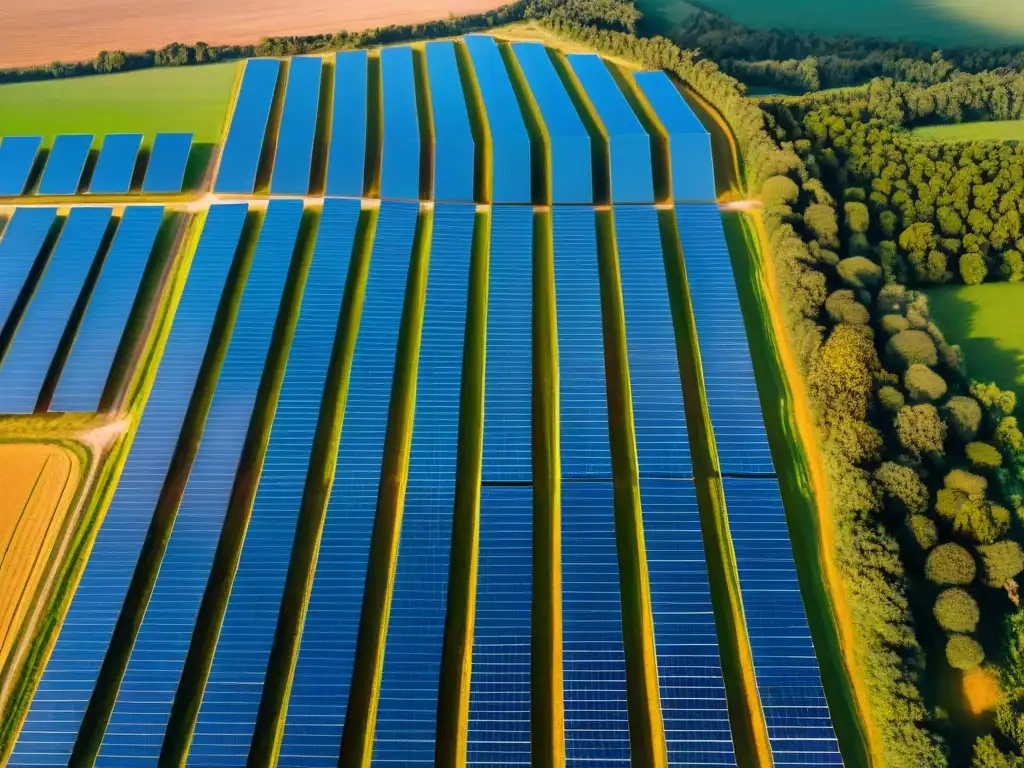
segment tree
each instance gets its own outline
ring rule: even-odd
[[[890,386],[882,386],[878,392],[878,399],[883,408],[894,413],[899,411],[905,404],[905,400],[903,395],[897,388]]]
[[[851,290],[839,290],[832,293],[825,302],[825,309],[831,320],[835,323],[847,323],[855,325],[866,325],[870,319],[869,311],[864,305],[857,301]]]
[[[996,384],[976,381],[970,383],[970,393],[988,410],[993,411],[996,419],[1009,415],[1016,409],[1016,396],[1014,392],[1007,390],[1001,390]]]
[[[946,644],[946,657],[950,665],[956,669],[967,671],[978,667],[984,660],[984,653],[978,641],[964,635],[953,635]]]
[[[905,330],[909,329],[909,323],[904,316],[897,314],[886,314],[881,318],[880,323],[881,329],[885,334],[890,336]]]
[[[908,517],[907,522],[907,527],[913,540],[922,551],[926,551],[932,548],[937,543],[938,537],[937,527],[934,521],[930,518],[922,514],[915,514]]]
[[[897,413],[896,420],[897,433],[901,444],[909,451],[917,456],[924,454],[942,454],[947,431],[945,423],[940,419],[937,409],[931,404],[907,405]]]
[[[784,205],[789,207],[799,199],[799,188],[795,181],[785,176],[775,175],[766,180],[762,186],[761,195],[764,206],[769,207]]]
[[[1024,279],[1024,259],[1019,251],[1010,249],[1002,253],[1000,267],[1000,275],[1002,279],[1011,282],[1018,282]]]
[[[838,235],[839,231],[835,210],[831,206],[820,203],[816,203],[808,206],[804,213],[804,222],[812,234],[822,246],[832,248],[838,247],[839,243]]]
[[[985,442],[976,441],[968,444],[965,450],[967,457],[971,462],[974,467],[983,470],[990,470],[997,469],[1002,463],[1002,456],[997,448]]]
[[[846,225],[851,232],[858,233],[866,233],[870,225],[870,214],[867,206],[862,202],[851,201],[845,203],[844,208],[846,221]]]
[[[937,546],[931,550],[926,560],[925,573],[929,581],[939,585],[968,585],[974,581],[976,574],[976,563],[970,552],[959,544],[948,542]]]
[[[812,363],[808,378],[808,386],[813,396],[821,402],[829,402],[834,413],[864,421],[871,401],[875,373],[881,368],[873,342],[856,325],[840,324],[835,327]]]
[[[982,544],[992,544],[1009,529],[1010,521],[1009,511],[1003,507],[986,502],[982,500],[968,498],[960,507],[954,519],[954,530],[959,534]]]
[[[970,498],[979,499],[984,498],[988,483],[984,477],[959,468],[947,473],[943,481],[944,487],[953,490],[958,490]]]
[[[988,273],[988,269],[983,256],[977,253],[968,253],[961,256],[959,260],[959,272],[965,284],[970,285],[979,284],[984,281]]]
[[[975,741],[971,768],[1021,768],[1022,762],[1020,758],[1008,756],[1001,751],[991,735],[985,734]],[[965,650],[956,650],[958,660]]]
[[[1017,542],[1009,540],[1003,540],[992,544],[984,545],[978,548],[982,563],[982,571],[985,583],[992,587],[998,587],[1013,579],[1024,570],[1024,553]]]
[[[943,407],[943,412],[950,427],[960,440],[966,443],[973,441],[976,437],[981,424],[982,416],[982,411],[978,401],[973,398],[965,396],[952,396]]]
[[[887,357],[894,368],[904,370],[914,363],[920,363],[929,367],[934,367],[938,361],[938,353],[934,342],[926,332],[918,330],[906,330],[898,333],[889,339],[886,346]]]
[[[928,367],[919,363],[913,363],[904,374],[904,384],[912,403],[931,402],[941,399],[946,393],[947,385],[943,378]]]
[[[894,501],[901,512],[916,514],[922,514],[927,510],[929,498],[928,489],[918,475],[910,468],[891,462],[884,462],[875,470],[874,479],[884,493],[887,499]]]
[[[936,599],[933,609],[933,613],[940,626],[947,631],[967,633],[974,632],[980,617],[980,612],[977,603],[972,596],[960,587],[953,587],[945,590]]]
[[[881,283],[883,276],[882,268],[869,259],[862,256],[854,256],[841,260],[837,266],[837,271],[841,280],[847,285],[857,289],[872,289]]]

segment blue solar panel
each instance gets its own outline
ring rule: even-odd
[[[129,192],[138,154],[143,138],[143,134],[110,134],[105,137],[89,187],[89,193],[108,194],[125,194]]]
[[[420,160],[420,142],[416,96],[416,87],[411,47],[403,46],[382,49],[381,60],[383,103],[382,165],[380,195],[384,198],[415,200],[419,198]]]
[[[712,201],[716,199],[710,135],[664,71],[636,72],[634,77],[669,136],[672,195],[675,201]]]
[[[362,50],[337,53],[335,59],[335,76],[329,153],[327,167],[326,192],[330,195],[360,197],[363,193],[366,150],[367,114],[367,51]]]
[[[5,325],[30,273],[57,218],[57,209],[40,207],[18,207],[8,222],[0,242],[0,329]]]
[[[111,208],[97,207],[93,208],[72,208],[61,234],[0,367],[0,413],[29,413],[34,410],[46,376],[100,246],[112,214]]]
[[[298,233],[303,207],[300,200],[272,200],[269,204],[200,441],[173,524],[153,589],[101,744],[96,766],[123,765],[123,759],[158,760],[170,711],[212,565],[250,423]]]
[[[602,59],[595,54],[568,54],[568,61],[584,89],[608,135],[610,160],[611,202],[616,203],[634,203],[653,202],[654,196],[650,138],[640,122]]]
[[[94,137],[90,135],[62,135],[57,136],[47,158],[45,167],[36,192],[41,195],[73,195],[77,192]]]
[[[244,75],[236,103],[228,136],[223,148],[214,192],[220,193],[251,194],[255,190],[256,177],[263,150],[265,135],[280,68],[280,61],[273,59],[249,59],[246,63]]]
[[[756,682],[768,730],[768,736],[775,766],[843,766],[832,725],[799,587],[782,499],[777,479],[723,478],[723,486]]]
[[[472,201],[474,192],[475,147],[453,42],[442,41],[425,44],[429,80],[434,139],[434,160],[433,197],[440,201]]]
[[[104,517],[88,560],[12,754],[7,766],[67,765],[76,738],[162,488],[204,356],[225,282],[238,244],[246,214],[246,205],[213,205],[210,211],[176,312],[155,379],[116,490]]]
[[[270,189],[272,194],[307,195],[309,189],[312,154],[319,107],[322,61],[321,57],[308,57],[298,56],[291,59]]]
[[[281,602],[329,365],[359,216],[360,202],[328,199],[325,204],[269,441],[243,547],[198,716],[187,764],[193,766],[243,765],[249,752]]]
[[[765,427],[738,295],[719,211],[715,204],[677,205],[677,217],[698,340],[707,406],[716,443],[720,468],[723,474],[775,474]]]
[[[593,203],[593,193],[591,163],[592,159],[590,137],[544,46],[534,42],[515,42],[512,46],[528,85],[538,105],[548,138],[551,158],[552,198],[553,203]]]
[[[527,203],[531,201],[531,142],[509,76],[494,37],[481,35],[467,35],[464,39],[470,55],[480,89],[490,132],[492,161],[492,203]]]
[[[461,378],[475,205],[435,205],[432,242],[417,377],[416,406],[403,515],[376,719],[373,762],[405,765],[434,762],[438,693],[445,622],[454,500]]]
[[[532,527],[533,511],[532,488],[528,486],[485,486],[481,488],[476,598],[468,720],[467,761],[470,766],[530,766],[531,614],[532,590]]]
[[[156,135],[153,147],[150,154],[142,189],[143,193],[153,193],[176,194],[182,191],[185,173],[193,141],[193,133],[161,133]]]
[[[719,654],[696,493],[691,481],[643,479],[640,483],[644,538],[653,621],[662,716],[668,749],[669,766],[736,766]]]
[[[162,206],[129,206],[125,210],[96,284],[67,360],[64,366],[49,410],[56,412],[93,412],[99,409],[102,394],[154,245],[164,212]]]
[[[351,677],[378,490],[404,294],[419,209],[419,204],[384,202],[381,206],[369,268],[359,330],[355,346],[334,481],[330,492],[314,578],[293,678],[279,760],[280,766],[337,765]]]
[[[614,212],[624,313],[633,415],[640,476],[681,478],[693,476],[687,436],[677,350],[656,209],[651,206],[617,207]]]
[[[483,454],[482,481],[529,481],[532,477],[532,376],[532,256],[533,208],[513,208],[498,206],[492,208],[486,349]]]
[[[5,137],[0,144],[0,196],[19,196],[25,193],[27,183],[42,141],[40,136],[25,136],[23,137]]]

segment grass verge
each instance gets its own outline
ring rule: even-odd
[[[322,64],[318,116],[314,136],[309,190],[311,195],[321,195],[325,193],[330,142],[334,110],[334,85],[336,74],[335,58],[331,55],[323,58]]]
[[[433,129],[433,117],[429,83],[426,53],[422,45],[412,46],[412,52],[420,143],[419,193],[421,200],[431,200],[433,196],[435,139]]]
[[[285,104],[287,87],[290,71],[290,58],[281,59],[269,116],[262,145],[260,158],[255,179],[254,194],[263,195],[269,194],[280,135],[280,130]]]
[[[383,119],[382,79],[380,53],[370,53],[367,60],[367,113],[366,136],[366,154],[364,170],[364,196],[369,197],[379,197],[382,153]]]
[[[532,202],[536,205],[549,205],[552,199],[551,144],[540,110],[517,59],[509,43],[501,42],[498,47],[507,69],[520,110],[524,117],[531,144],[531,192]]]
[[[632,70],[612,62],[606,62],[611,73],[650,137],[652,166],[655,197],[656,202],[665,203],[673,201],[671,178],[671,155],[669,141],[669,136],[646,97],[638,87],[631,74]]]
[[[492,177],[492,141],[480,90],[465,42],[456,39],[454,47],[460,78],[467,101],[468,114],[475,147],[474,199],[479,203],[488,203],[491,199]]]

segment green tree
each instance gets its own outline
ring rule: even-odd
[[[982,476],[975,474],[963,469],[958,468],[952,470],[945,475],[943,482],[945,488],[959,491],[971,498],[980,499],[984,498],[988,484],[986,479]]]
[[[914,363],[919,363],[933,368],[938,362],[938,354],[936,346],[932,339],[926,332],[919,330],[906,330],[898,333],[890,338],[886,346],[887,356],[893,367],[899,370],[905,370]]]
[[[859,420],[866,418],[874,386],[874,377],[880,366],[874,344],[858,327],[841,323],[834,328],[812,363],[808,378],[808,385],[813,397],[821,402],[829,402],[833,413],[846,415]]]
[[[937,546],[931,550],[926,560],[925,573],[929,581],[939,585],[968,585],[974,581],[976,574],[976,564],[974,558],[969,551],[959,544],[948,542]]]
[[[901,444],[914,455],[929,454],[942,455],[947,428],[939,416],[937,409],[931,404],[907,405],[897,413],[896,420],[897,434]]]
[[[998,587],[1013,579],[1024,570],[1024,553],[1017,542],[1010,540],[1005,540],[991,544],[980,546],[978,550],[981,558],[983,579],[987,585],[993,587]]]
[[[982,411],[978,401],[973,398],[965,396],[952,396],[943,407],[943,412],[950,427],[962,442],[969,443],[976,438],[981,425],[982,417]]]
[[[1002,456],[998,449],[991,445],[984,442],[976,441],[968,444],[965,450],[967,457],[971,462],[974,467],[983,470],[993,470],[998,468],[1002,463]]]
[[[866,233],[870,225],[870,215],[868,207],[862,202],[851,201],[844,204],[844,209],[846,225],[851,232],[858,233]]]
[[[903,395],[897,388],[890,386],[882,386],[878,392],[878,398],[880,403],[886,410],[894,413],[900,410],[905,404],[905,400]]]
[[[839,290],[832,293],[825,302],[825,309],[831,320],[835,323],[847,323],[855,325],[866,325],[870,319],[869,311],[864,305],[857,301],[851,290]]]
[[[907,522],[907,527],[913,540],[922,551],[926,551],[932,548],[937,543],[938,537],[937,527],[934,521],[925,515],[921,514],[915,514],[908,517]]]
[[[960,507],[954,519],[954,530],[959,534],[982,544],[992,544],[1009,529],[1010,521],[1010,512],[1003,507],[986,502],[982,500],[968,498]]]
[[[960,587],[953,587],[945,590],[936,599],[933,609],[933,613],[940,626],[947,631],[954,632],[970,633],[976,630],[980,615],[978,604],[970,594]]]
[[[986,409],[993,412],[996,419],[1012,414],[1016,407],[1016,396],[1014,392],[1000,389],[996,384],[976,381],[970,383],[970,392],[981,404]]]
[[[1019,757],[1008,755],[1002,752],[991,735],[985,734],[975,741],[971,768],[1020,768],[1024,763]],[[975,655],[972,648],[967,652]],[[964,651],[955,650],[958,655]]]
[[[837,271],[844,284],[860,290],[876,288],[883,280],[883,269],[869,259],[862,256],[854,256],[841,260],[837,266]]]
[[[1018,282],[1024,279],[1024,259],[1019,251],[1010,249],[1001,254],[1000,271],[1000,275],[1002,279],[1010,282]]]
[[[880,321],[880,325],[883,332],[888,336],[896,334],[909,328],[909,323],[904,316],[897,314],[885,314]]]
[[[911,364],[904,374],[904,384],[911,401],[916,403],[937,401],[946,394],[947,386],[943,378],[928,367],[919,363]]]
[[[980,254],[976,253],[968,253],[961,256],[959,260],[959,270],[961,277],[965,284],[970,285],[979,284],[985,280],[988,270],[984,257]]]
[[[910,468],[891,462],[884,462],[874,471],[874,479],[883,492],[887,500],[894,502],[900,511],[912,514],[922,514],[927,511],[929,498],[928,489],[918,475]]]
[[[789,206],[797,202],[799,195],[799,187],[793,180],[785,176],[775,175],[766,180],[762,187],[761,197],[766,207],[770,207],[783,205]]]
[[[976,668],[984,661],[984,653],[978,641],[964,635],[953,635],[946,644],[946,657],[950,665],[955,668],[966,671]]]
[[[822,246],[829,248],[835,248],[839,246],[838,236],[839,232],[835,210],[829,205],[817,203],[808,206],[804,213],[804,221],[810,232]]]

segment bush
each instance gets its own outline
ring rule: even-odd
[[[943,411],[947,422],[956,435],[965,443],[973,441],[977,436],[982,421],[982,411],[978,401],[971,397],[963,396],[952,396],[944,406]]]
[[[984,498],[987,488],[987,480],[983,477],[962,469],[954,469],[945,476],[943,482],[945,488],[960,491],[969,497],[977,499]]]
[[[882,280],[882,271],[880,267],[869,259],[862,256],[853,256],[840,261],[837,267],[838,274],[843,283],[857,289],[867,289],[876,287]]]
[[[946,658],[952,667],[965,671],[977,668],[984,660],[984,653],[979,643],[972,638],[962,635],[955,635],[948,640],[946,648]]]
[[[941,420],[935,407],[929,403],[904,407],[897,414],[896,419],[897,433],[901,444],[915,455],[931,453],[938,454],[942,453],[947,430],[945,423]]]
[[[996,469],[1002,465],[1002,456],[1000,452],[996,447],[984,442],[976,441],[968,444],[965,450],[967,457],[975,468],[986,470]]]
[[[834,323],[847,323],[855,325],[866,325],[870,319],[870,314],[867,308],[857,300],[852,290],[838,290],[829,295],[825,303],[825,308],[828,315]]]
[[[897,314],[886,314],[881,318],[880,325],[882,330],[886,335],[891,336],[909,328],[909,322],[904,316]]]
[[[900,511],[912,514],[923,514],[927,509],[929,498],[928,489],[917,474],[910,468],[891,462],[884,462],[874,473],[875,480],[883,491],[887,499],[895,500]]]
[[[904,374],[904,384],[910,398],[911,402],[933,402],[940,399],[946,394],[947,388],[945,380],[931,369],[919,363],[913,363]]]
[[[1008,540],[978,547],[981,557],[984,580],[987,585],[993,587],[998,587],[1017,576],[1024,568],[1024,553],[1017,542]]]
[[[886,350],[889,361],[896,370],[905,370],[914,363],[920,363],[929,367],[934,367],[938,361],[938,353],[935,343],[929,335],[923,331],[911,329],[902,331],[891,337],[886,346]]]
[[[899,390],[894,387],[886,385],[880,388],[878,392],[878,399],[883,408],[891,412],[898,412],[905,404],[905,400],[903,395]]]
[[[974,598],[962,588],[955,587],[945,590],[938,596],[933,608],[933,613],[939,624],[947,631],[966,633],[974,632],[980,617],[978,605]]]
[[[969,550],[958,544],[950,542],[939,545],[932,549],[927,558],[925,568],[925,574],[929,581],[939,585],[967,585],[973,582],[976,574],[976,563]]]
[[[936,523],[930,518],[921,514],[913,514],[907,520],[907,527],[913,540],[922,551],[926,551],[932,548],[936,544],[938,537]]]

